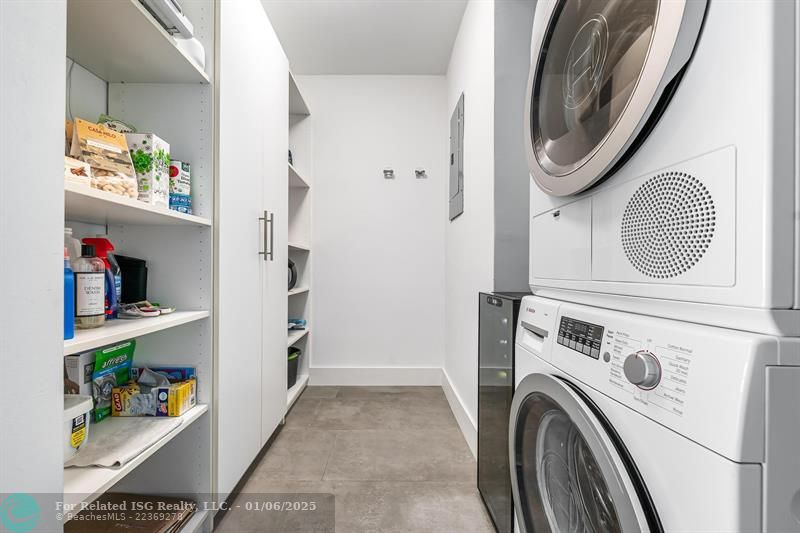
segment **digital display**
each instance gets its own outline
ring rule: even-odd
[[[557,343],[584,355],[586,355],[595,359],[599,359],[602,340],[604,331],[604,327],[563,316],[560,322]]]

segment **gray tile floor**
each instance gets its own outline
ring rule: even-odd
[[[494,531],[485,512],[475,485],[475,462],[461,433],[440,387],[308,387],[287,417],[286,423],[216,531],[225,532],[331,532],[334,514],[336,533],[380,532],[385,533],[490,533]],[[294,501],[295,508],[315,504],[317,511],[259,512],[251,509],[261,501]]]

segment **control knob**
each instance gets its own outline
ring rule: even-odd
[[[639,351],[628,356],[624,363],[624,372],[627,379],[633,384],[642,389],[648,390],[656,387],[661,379],[661,369],[659,361],[652,353],[645,351]]]

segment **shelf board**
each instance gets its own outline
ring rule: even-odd
[[[311,250],[310,246],[303,244],[295,242],[289,242],[288,245],[289,249],[300,251],[310,252]]]
[[[309,376],[307,375],[298,375],[297,380],[294,386],[288,390],[287,395],[287,410],[291,408],[305,388],[308,384]]]
[[[212,226],[211,219],[181,213],[161,207],[156,207],[138,200],[104,191],[98,190],[85,185],[65,181],[65,219],[94,224],[177,225]]]
[[[209,77],[195,61],[178,48],[176,41],[157,21],[138,0],[68,0],[67,5],[67,56],[107,82],[148,83],[210,83]]]
[[[306,287],[298,287],[288,291],[288,295],[291,296],[306,293],[310,291],[310,288]]]
[[[90,503],[100,496],[187,428],[209,410],[207,405],[198,405],[180,417],[184,420],[175,430],[160,438],[135,458],[121,467],[117,468],[92,467],[76,468],[64,468],[64,505],[75,505],[84,502]],[[123,418],[110,418],[96,425],[92,423],[90,427],[90,438],[94,437],[105,432],[118,431],[120,426],[130,421]]]
[[[209,311],[177,311],[164,316],[136,319],[118,319],[107,322],[104,326],[98,328],[85,330],[75,330],[75,338],[64,341],[64,355],[74,354],[156,332],[182,325],[191,322],[204,319],[210,316]]]
[[[288,330],[287,342],[287,346],[290,347],[297,343],[300,340],[306,336],[309,332],[308,328],[302,330]]]
[[[299,172],[291,163],[288,164],[289,176],[289,188],[305,188],[307,189],[311,187],[310,184]]]
[[[311,112],[301,92],[300,91],[295,78],[291,71],[289,73],[289,114],[305,115],[308,116]]]

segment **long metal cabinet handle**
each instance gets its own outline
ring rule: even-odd
[[[267,230],[268,212],[265,210],[262,217],[259,217],[259,221],[263,224],[263,238],[262,242],[263,246],[263,250],[257,252],[264,257],[264,261],[268,260],[267,259],[268,235]]]
[[[269,232],[269,250],[267,254],[265,254],[265,261],[268,255],[270,261],[274,261],[274,213],[270,213],[267,221],[269,224],[270,231]]]

